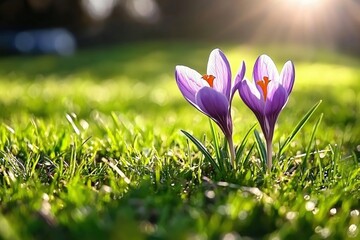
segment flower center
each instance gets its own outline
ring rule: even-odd
[[[271,81],[266,75],[265,77],[264,75],[263,80],[260,80],[255,83],[260,86],[263,92],[264,100],[266,103],[267,96],[267,92],[268,88],[267,90],[268,85]]]
[[[209,85],[212,89],[213,87],[213,82],[215,78],[216,77],[212,75],[208,75],[206,74],[202,76],[202,80],[203,79],[208,82]]]

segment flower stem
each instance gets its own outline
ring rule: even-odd
[[[227,138],[229,146],[230,153],[231,165],[232,165],[234,169],[236,169],[235,156],[235,149],[233,143],[232,136],[231,136]]]
[[[272,140],[268,140],[266,141],[267,149],[267,166],[269,173],[272,167]]]

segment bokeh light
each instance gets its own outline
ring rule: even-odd
[[[114,7],[117,2],[117,0],[82,0],[82,5],[85,10],[92,19],[97,20],[103,20],[110,16]]]
[[[131,0],[126,2],[126,7],[129,13],[135,18],[140,21],[143,21],[149,23],[154,23],[158,21],[160,16],[160,10],[158,7],[157,3],[153,0]]]
[[[25,31],[15,34],[14,41],[14,46],[17,51],[21,53],[53,53],[65,56],[73,54],[76,48],[76,42],[74,37],[69,31],[59,28],[61,29],[49,29],[41,30]]]

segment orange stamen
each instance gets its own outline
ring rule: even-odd
[[[203,79],[208,82],[209,85],[212,89],[213,87],[213,82],[215,78],[216,77],[212,75],[208,75],[206,74],[202,76],[202,80]]]
[[[268,85],[271,80],[269,80],[269,79],[266,75],[265,77],[264,75],[263,80],[260,80],[255,83],[260,86],[263,92],[264,100],[265,102],[267,98],[267,92],[268,88],[267,90]]]

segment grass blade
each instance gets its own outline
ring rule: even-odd
[[[202,152],[207,160],[212,164],[214,168],[216,168],[219,172],[220,170],[220,169],[218,165],[213,158],[212,158],[210,153],[208,152],[203,144],[189,133],[184,130],[181,130],[181,132],[197,146],[198,150]]]
[[[211,119],[209,118],[210,127],[212,135],[214,142],[214,146],[216,154],[216,158],[221,172],[225,172],[225,169],[229,169],[228,166],[227,161],[222,161],[227,158],[228,154],[227,153],[227,142],[226,138],[224,138],[224,142],[223,149],[221,149],[217,135],[217,132]]]
[[[250,150],[249,150],[247,155],[246,156],[243,161],[243,166],[246,166],[249,162],[249,158],[250,160],[252,150],[254,149],[255,143],[250,147]]]
[[[302,169],[304,169],[306,165],[308,157],[309,156],[312,143],[315,137],[316,131],[317,133],[318,126],[319,126],[321,122],[323,117],[323,113],[322,113],[314,126],[312,132],[310,140],[308,144],[305,156],[303,160],[302,167]]]
[[[286,150],[290,143],[295,137],[298,133],[303,127],[313,114],[317,108],[318,108],[322,101],[321,99],[320,101],[313,106],[304,116],[298,123],[294,129],[288,137],[283,144],[279,149],[279,156],[281,156],[285,150]]]
[[[220,164],[221,158],[221,157],[219,145],[217,134],[217,133],[214,127],[212,120],[209,117],[209,122],[212,135],[214,143],[214,147],[215,149],[216,155],[219,165],[222,165]]]
[[[266,149],[263,141],[262,141],[258,131],[256,130],[254,130],[254,134],[255,134],[257,148],[259,152],[261,160],[264,170],[265,172],[266,168]]]
[[[257,124],[257,123],[255,124],[248,130],[243,139],[241,143],[238,147],[236,151],[236,154],[235,161],[238,166],[240,157],[241,156],[245,148],[245,146],[247,142],[251,132],[252,132]]]

